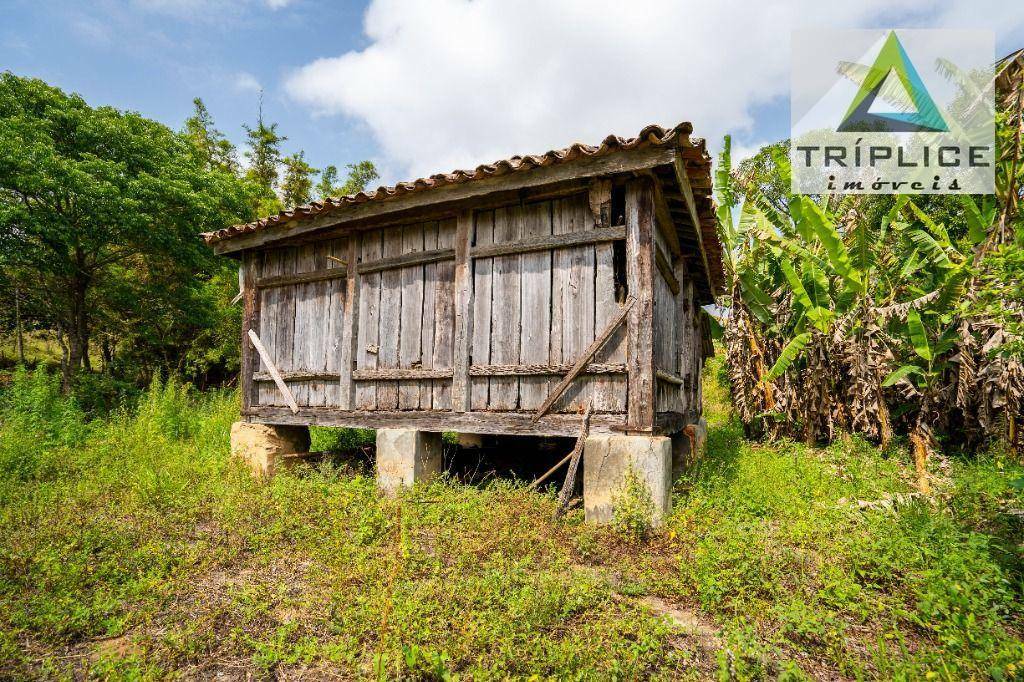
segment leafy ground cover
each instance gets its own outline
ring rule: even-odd
[[[55,377],[17,372],[2,394],[0,434],[0,677],[200,678],[531,678],[594,679],[1015,678],[1022,667],[1022,467],[1000,452],[933,461],[933,495],[915,494],[913,465],[902,444],[884,451],[853,437],[821,449],[791,442],[760,444],[744,441],[713,362],[706,380],[710,434],[706,457],[676,485],[673,514],[664,527],[645,533],[585,526],[578,508],[557,522],[554,495],[529,492],[525,484],[496,478],[475,486],[444,479],[392,500],[377,495],[367,457],[342,456],[286,472],[268,483],[256,482],[228,454],[228,430],[239,408],[233,392],[195,394],[171,382],[155,385],[134,406],[93,421],[58,392]],[[317,430],[314,447],[352,450],[366,440],[366,433]]]

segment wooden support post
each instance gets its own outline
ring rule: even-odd
[[[630,429],[649,432],[653,428],[655,419],[655,393],[653,340],[654,290],[654,222],[655,218],[654,195],[651,179],[640,177],[629,182],[626,189],[625,205],[626,213],[626,253],[628,290],[637,300],[630,310],[627,335],[628,409],[627,423]],[[675,311],[664,311],[666,315]]]
[[[360,238],[358,233],[352,233],[348,240],[346,289],[344,303],[343,326],[341,334],[341,342],[339,368],[339,408],[345,410],[355,409],[355,383],[353,379],[353,370],[357,354],[360,276],[358,272],[358,262]]]
[[[474,215],[472,210],[465,210],[458,215],[455,239],[455,317],[453,375],[451,395],[452,412],[466,412],[470,410],[470,347],[473,335],[473,282],[472,260],[470,255],[474,229]]]
[[[584,446],[589,433],[589,429],[593,408],[593,400],[588,405],[584,414],[579,435],[571,455],[571,459],[566,477],[558,497],[558,506],[555,513],[556,518],[562,516],[568,508],[570,499],[574,490],[581,457],[583,453]]]
[[[260,293],[255,285],[257,252],[248,252],[244,254],[239,273],[241,292],[243,297],[242,344],[240,375],[239,385],[242,392],[242,411],[249,409],[258,403],[258,390],[252,376],[256,369],[255,357],[251,346],[247,339],[251,330],[260,328],[260,306],[261,298]]]
[[[281,392],[293,414],[297,414],[299,409],[293,395],[288,388],[275,365],[271,359],[267,350],[262,343],[254,330],[248,329],[248,337],[252,342],[274,380],[280,392]]]

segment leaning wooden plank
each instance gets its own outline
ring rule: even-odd
[[[381,271],[449,260],[453,260],[455,256],[453,249],[436,249],[425,252],[421,246],[417,252],[403,254],[375,261],[361,263],[358,268],[359,274],[367,274]],[[406,227],[414,229],[422,229],[422,223]]]
[[[553,403],[558,399],[570,384],[583,370],[597,351],[607,342],[617,328],[626,318],[637,299],[631,296],[626,302],[618,314],[601,333],[581,355],[574,364],[571,370],[555,388],[541,406],[532,417],[532,421],[535,422],[544,416]]]
[[[668,286],[674,295],[678,295],[680,291],[680,284],[673,273],[673,269],[660,247],[655,249],[655,253],[656,263],[660,273]]]
[[[262,278],[256,281],[256,286],[260,288],[268,288],[310,283],[347,277],[345,268],[328,268],[326,269],[320,269]]]
[[[278,389],[285,399],[288,406],[293,413],[298,413],[299,409],[293,396],[281,376],[255,331],[250,329],[248,335],[254,346],[271,374]]]
[[[490,364],[491,339],[492,271],[493,263],[491,258],[483,258],[472,261],[474,283],[472,295],[473,303],[473,311],[471,364]],[[494,211],[478,212],[475,221],[475,245],[487,245],[493,243]],[[471,383],[471,405],[473,410],[482,410],[488,408],[489,390],[489,380],[485,378],[472,378]]]
[[[621,240],[625,239],[625,226],[618,226],[604,229],[583,229],[573,232],[554,235],[540,235],[508,243],[503,243],[480,247],[473,247],[472,258],[485,258],[552,250]]]
[[[520,357],[519,336],[521,324],[521,257],[517,254],[497,257],[493,259],[491,361],[496,364],[518,364]],[[518,206],[494,210],[494,241],[502,243],[514,242],[521,238],[523,208]],[[519,391],[519,380],[515,377],[497,377],[490,380],[490,393],[488,407],[495,410],[514,410],[518,407]]]
[[[542,362],[547,360],[550,341],[551,315],[551,252],[545,250],[521,255],[521,299],[522,321],[519,337],[521,362]],[[524,235],[528,238],[551,236],[551,202],[540,202],[526,206],[523,224]],[[520,380],[520,409],[533,410],[542,402],[549,389],[549,379],[542,377],[525,377]]]
[[[528,490],[534,490],[549,478],[563,466],[573,457],[574,451],[568,454],[541,476],[534,480],[528,488]]]
[[[422,338],[424,295],[424,265],[418,264],[401,268],[401,304],[399,334],[399,367],[406,368],[420,367],[422,360]],[[417,224],[405,226],[402,230],[402,253],[409,255],[424,251],[424,232],[430,224]],[[398,405],[399,409],[418,409],[420,400],[420,386],[418,381],[406,381],[399,384]]]
[[[380,327],[378,362],[378,368],[399,368],[402,301],[403,275],[401,270],[393,269],[381,272]],[[398,408],[398,385],[389,382],[377,385],[377,409],[389,410]],[[383,240],[383,256],[388,257],[398,256],[402,251],[403,228],[393,228],[384,231]]]
[[[573,449],[566,477],[558,497],[558,505],[556,509],[556,518],[564,514],[569,504],[570,499],[575,488],[578,470],[584,447],[589,431],[590,422],[593,410],[593,402],[589,402],[582,420],[580,432]]]
[[[455,243],[456,256],[454,275],[454,327],[452,364],[454,371],[451,392],[451,411],[459,413],[468,411],[471,407],[470,356],[474,337],[473,302],[473,264],[469,257],[469,252],[474,231],[474,214],[471,209],[459,214],[456,224]]]

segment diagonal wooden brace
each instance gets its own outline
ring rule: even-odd
[[[534,423],[544,416],[555,402],[564,392],[575,378],[580,374],[594,356],[604,345],[623,322],[635,302],[635,297],[630,296],[615,317],[609,323],[603,331],[580,356],[563,379],[552,391],[530,420]]]
[[[287,402],[289,407],[293,413],[298,413],[299,409],[295,400],[276,367],[272,361],[267,350],[262,343],[255,331],[250,329],[247,334],[265,364],[275,383]]]

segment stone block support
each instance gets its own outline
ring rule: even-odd
[[[648,490],[653,504],[652,524],[658,526],[671,511],[672,461],[672,443],[669,437],[594,434],[588,437],[584,446],[584,504],[586,521],[590,523],[607,523],[613,519],[615,505],[631,469]]]
[[[289,455],[302,454],[308,452],[310,445],[309,429],[305,426],[260,424],[239,421],[232,425],[230,440],[231,454],[247,463],[255,476],[272,476],[278,468],[288,461],[296,461],[297,458],[284,459]]]
[[[672,440],[673,453],[672,460],[672,476],[674,480],[684,473],[687,469],[695,465],[702,455],[707,437],[707,424],[705,419],[701,418],[698,422],[687,425],[682,431],[673,435]]]
[[[415,483],[427,481],[442,470],[443,463],[441,434],[410,429],[378,429],[376,433],[376,472],[378,486],[385,492],[390,494],[396,492],[399,488],[411,486]]]

